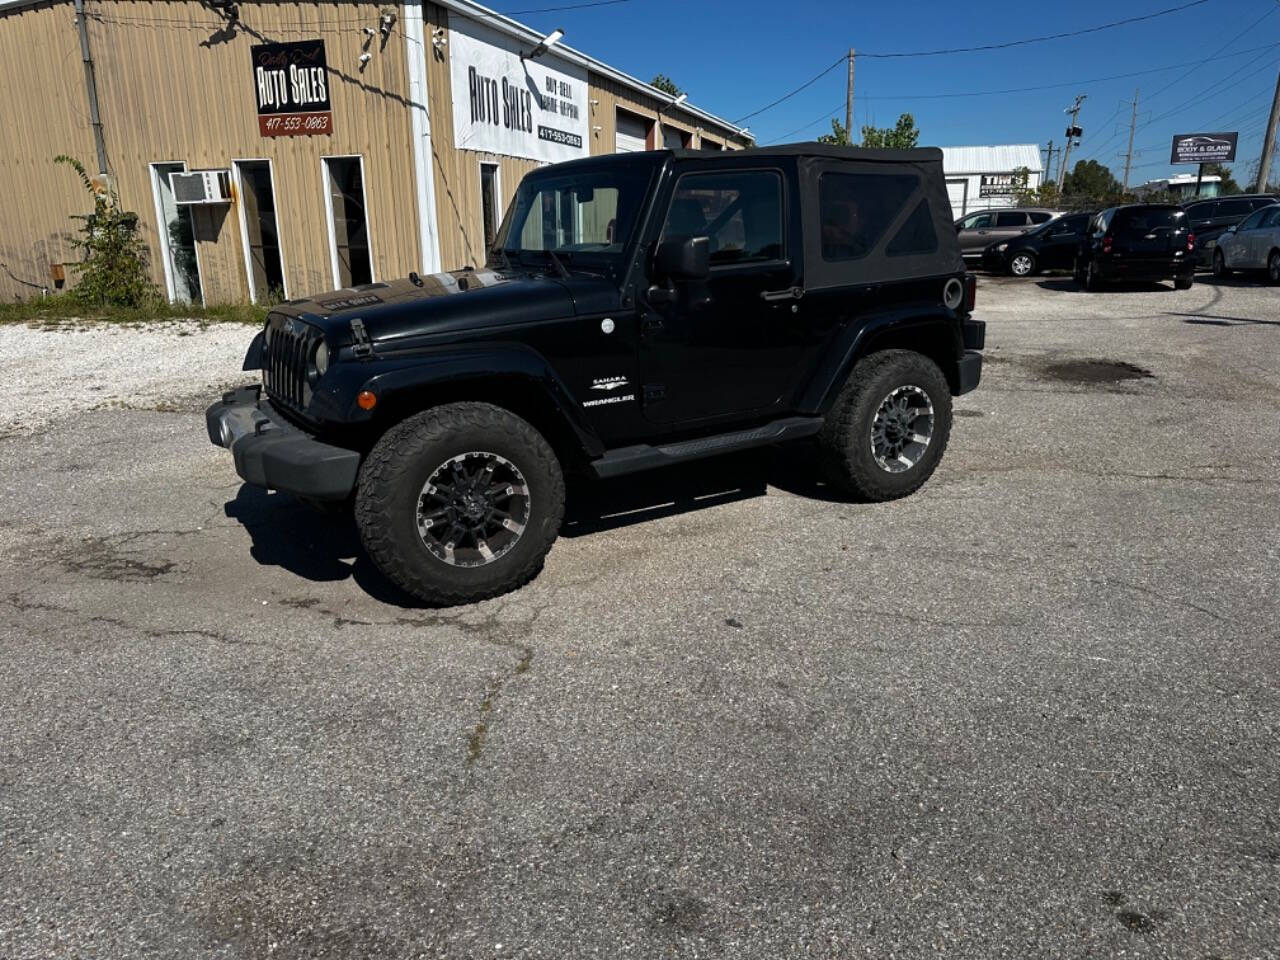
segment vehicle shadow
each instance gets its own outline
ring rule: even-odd
[[[766,495],[770,486],[795,495],[832,502],[849,502],[821,482],[815,444],[802,442],[742,452],[607,480],[571,476],[567,482],[565,519],[559,535],[568,538],[589,536],[679,514],[708,509]],[[233,499],[224,504],[224,515],[239,522],[251,537],[250,556],[261,566],[276,566],[315,583],[339,582],[350,578],[375,600],[402,608],[420,608],[426,605],[399,589],[378,571],[363,549],[351,511],[321,512],[292,496],[242,484]]]
[[[1145,293],[1174,290],[1172,282],[1164,283],[1145,281],[1107,281],[1101,292],[1112,293]],[[1072,277],[1064,277],[1038,280],[1036,285],[1046,290],[1062,292],[1087,293],[1082,286],[1078,285]]]
[[[1237,273],[1230,276],[1216,277],[1211,273],[1197,273],[1195,283],[1218,287],[1254,287],[1267,285],[1265,271],[1258,271],[1256,275],[1248,273]]]

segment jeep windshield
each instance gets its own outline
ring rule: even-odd
[[[619,264],[630,241],[647,192],[653,168],[652,164],[613,162],[530,174],[521,182],[496,237],[490,260],[557,270],[578,267],[589,269],[611,268]]]

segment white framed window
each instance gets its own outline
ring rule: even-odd
[[[321,157],[324,178],[327,218],[333,276],[336,289],[356,286],[374,281],[373,260],[365,197],[363,156],[359,155]]]
[[[500,168],[498,163],[481,160],[479,165],[480,173],[480,194],[482,210],[482,233],[485,256],[493,245],[501,222],[502,210]]]
[[[186,163],[181,161],[154,162],[149,165],[162,265],[164,271],[167,297],[170,302],[204,303],[198,251],[194,235],[194,223],[191,208],[175,203],[170,178],[172,173],[186,171]]]
[[[270,159],[237,159],[232,161],[232,171],[237,193],[242,244],[251,299],[256,302],[268,302],[288,299],[288,292],[275,199],[274,172]]]

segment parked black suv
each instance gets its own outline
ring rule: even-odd
[[[741,153],[665,151],[584,159],[540,169],[524,177],[500,228],[487,267],[359,286],[277,306],[250,347],[243,368],[263,370],[262,382],[228,394],[205,414],[210,440],[231,450],[238,474],[249,483],[320,501],[352,500],[362,541],[377,566],[400,587],[435,604],[467,602],[511,590],[535,576],[562,523],[565,470],[607,477],[795,438],[816,437],[827,478],[842,492],[872,501],[901,497],[917,489],[934,470],[949,440],[953,396],[974,389],[980,378],[984,325],[970,317],[975,289],[957,247],[938,149],[881,151],[803,144]]]
[[[982,267],[987,271],[1012,274],[1019,277],[1030,276],[1044,269],[1067,269],[1073,266],[1078,247],[1092,213],[1074,213],[1061,216],[1025,234],[990,244],[983,251]]]
[[[1135,204],[1104,209],[1093,216],[1078,247],[1073,270],[1075,280],[1087,290],[1094,291],[1106,280],[1139,280],[1152,281],[1174,279],[1176,289],[1188,289],[1193,285],[1195,237],[1189,227],[1187,215],[1181,207],[1170,204]]]
[[[1218,238],[1229,228],[1240,223],[1255,210],[1276,203],[1280,196],[1264,194],[1242,194],[1189,202],[1184,204],[1190,223],[1190,228],[1197,238],[1195,259],[1198,266],[1207,267],[1211,265]]]

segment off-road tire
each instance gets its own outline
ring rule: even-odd
[[[459,402],[429,409],[400,422],[381,437],[361,466],[355,501],[355,519],[364,548],[379,570],[404,591],[436,607],[475,602],[511,591],[530,581],[539,571],[558,534],[564,513],[565,490],[562,469],[550,445],[530,423],[503,408],[480,402]],[[485,451],[509,460],[523,475],[529,487],[529,516],[524,531],[508,552],[483,565],[471,567],[454,566],[437,557],[427,547],[418,529],[417,508],[424,485],[438,468],[452,458],[474,451]]]
[[[1212,263],[1212,274],[1217,279],[1222,279],[1230,277],[1234,272],[1226,267],[1225,262],[1225,257],[1219,249],[1214,251]]]
[[[865,501],[878,502],[904,497],[914,492],[931,476],[947,446],[952,423],[952,399],[947,379],[934,361],[914,351],[895,349],[870,354],[856,363],[818,436],[822,471],[827,482],[846,496]],[[918,387],[927,395],[934,412],[931,437],[922,457],[914,466],[901,473],[890,473],[878,464],[872,450],[871,436],[872,426],[880,406],[894,390],[907,385]]]
[[[1009,274],[1016,277],[1029,277],[1035,275],[1038,270],[1038,264],[1035,256],[1028,252],[1023,251],[1015,254],[1010,258],[1008,270]],[[1023,272],[1019,272],[1017,267],[1019,260],[1025,260],[1028,264]]]
[[[1179,277],[1175,277],[1174,284],[1176,290],[1186,290],[1191,289],[1194,283],[1194,276]]]

